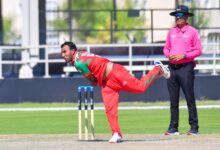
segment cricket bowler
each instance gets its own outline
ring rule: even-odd
[[[76,45],[72,42],[66,42],[61,45],[61,53],[66,62],[71,62],[79,72],[83,75],[85,79],[89,80],[93,86],[99,85],[101,87],[101,91],[106,113],[107,118],[112,132],[112,136],[109,141],[111,143],[117,143],[122,141],[122,133],[121,133],[118,121],[118,112],[119,94],[121,90],[129,92],[138,93],[145,92],[148,87],[161,76],[165,77],[167,80],[170,76],[170,72],[168,68],[163,65],[160,61],[154,61],[155,67],[151,70],[139,80],[132,76],[122,65],[112,62],[108,59],[99,56],[92,53],[78,51]]]

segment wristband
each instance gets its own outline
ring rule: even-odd
[[[185,53],[183,58],[186,59],[186,55]]]

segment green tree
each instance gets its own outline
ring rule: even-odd
[[[189,18],[189,23],[191,24],[198,29],[203,28],[201,27],[206,27],[208,25],[209,19],[205,13],[200,11],[196,11],[195,8],[192,12],[197,15],[195,16],[197,17],[192,18],[194,17]]]
[[[194,16],[189,18],[188,21],[189,23],[198,29],[204,27],[208,25],[209,20],[208,16],[209,14],[204,12],[204,11],[197,10],[196,3],[195,1],[191,1],[190,6],[189,5],[190,9],[190,10],[194,15]],[[180,3],[183,4],[183,2]]]
[[[121,29],[130,29],[136,27],[144,27],[144,19],[143,15],[139,17],[133,18],[129,18],[126,11],[121,10],[116,12],[117,18],[112,27],[111,25],[113,9],[113,1],[111,0],[100,1],[94,0],[81,0],[79,1],[72,1],[72,16],[73,20],[72,21],[73,25],[72,29],[79,30],[74,34],[78,40],[83,41],[90,43],[110,43],[110,29],[112,28],[114,32],[114,39],[116,39],[116,43],[118,41],[128,41],[127,36],[128,31],[121,31]],[[50,25],[54,27],[55,29],[66,30],[68,29],[68,19],[69,19],[67,14],[63,14],[61,18],[58,16],[56,20],[50,22]],[[144,35],[144,31],[133,30],[132,33],[135,38],[136,38],[136,42],[141,42]],[[132,4],[131,0],[127,0],[123,9],[132,9]],[[60,9],[63,10],[68,10],[68,2],[64,2]],[[90,11],[84,12],[80,10],[100,10],[98,11]],[[95,29],[95,31],[90,31],[90,29]],[[110,10],[108,11],[100,11],[102,10]]]
[[[16,32],[12,30],[12,27],[13,21],[12,17],[4,17],[3,20],[3,38],[4,44],[15,44],[14,42],[20,38]]]

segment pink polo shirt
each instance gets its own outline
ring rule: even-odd
[[[163,51],[164,55],[168,58],[169,58],[169,55],[176,54],[185,54],[187,58],[179,61],[168,60],[172,63],[175,64],[180,64],[194,61],[194,58],[200,56],[202,52],[200,37],[196,29],[191,26],[187,24],[186,26],[185,26],[181,29],[176,26],[177,27],[174,27],[169,30],[165,45]]]

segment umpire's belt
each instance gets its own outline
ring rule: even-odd
[[[169,63],[169,66],[174,69],[179,69],[187,65],[193,63],[191,62],[186,62],[188,63],[176,64]]]

